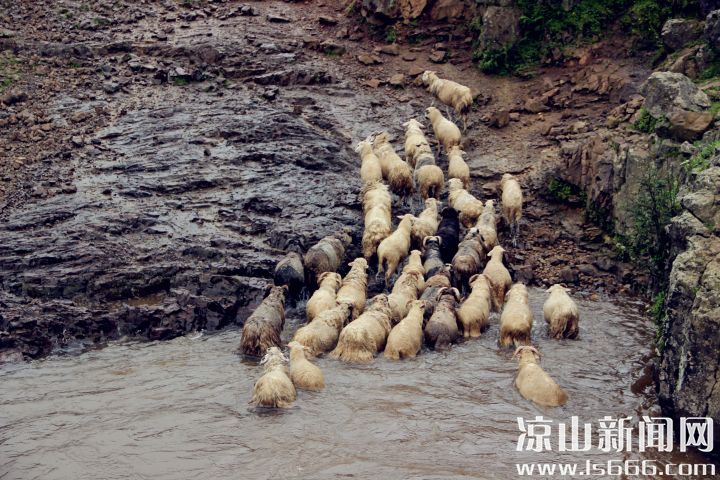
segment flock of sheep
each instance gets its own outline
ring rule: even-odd
[[[499,244],[494,200],[483,202],[470,193],[470,171],[460,147],[461,130],[434,106],[426,109],[438,145],[448,157],[447,207],[440,209],[440,199],[446,185],[444,173],[435,161],[435,155],[419,121],[412,119],[405,123],[404,160],[394,151],[388,131],[375,134],[358,143],[356,150],[361,158],[362,200],[364,227],[362,239],[363,258],[354,259],[345,278],[336,273],[352,240],[345,232],[323,238],[302,256],[291,251],[276,267],[275,284],[270,293],[244,324],[240,349],[242,353],[263,358],[264,372],[255,384],[251,403],[269,407],[284,407],[296,400],[296,388],[318,390],[324,388],[323,372],[310,360],[325,353],[339,360],[352,363],[370,363],[381,350],[387,359],[397,360],[415,357],[424,345],[432,349],[444,349],[461,338],[479,337],[488,325],[491,312],[500,312],[499,346],[515,347],[519,365],[515,383],[524,398],[545,406],[564,405],[568,395],[538,364],[540,353],[531,344],[532,315],[526,286],[513,281],[503,262],[504,249]],[[579,310],[562,285],[552,285],[543,312],[552,338],[577,338]],[[284,325],[284,304],[286,292],[296,296],[304,287],[316,288],[306,304],[307,323],[297,330],[288,346],[290,351],[289,368],[282,352],[280,334]],[[464,120],[473,100],[470,89],[455,82],[438,78],[434,72],[426,71],[421,78],[430,91]],[[519,182],[510,174],[504,174],[500,183],[502,215],[515,244],[524,200]],[[394,203],[406,206],[417,189],[424,202],[424,210],[417,216],[409,213],[399,216],[396,228],[392,226],[393,193],[399,199]],[[377,275],[384,274],[386,291],[367,301],[368,261],[377,258]],[[461,228],[466,233],[460,241]]]

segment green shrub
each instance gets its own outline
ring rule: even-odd
[[[670,237],[666,229],[672,218],[680,212],[680,207],[678,198],[679,182],[670,175],[660,173],[657,169],[651,168],[646,174],[640,183],[638,192],[629,210],[631,225],[630,232],[624,239],[631,258],[651,275],[654,291],[665,287],[671,266]]]
[[[698,152],[688,159],[681,163],[684,168],[685,168],[686,172],[699,172],[708,168],[710,164],[709,160],[718,154],[718,149],[720,149],[720,140],[697,145],[701,148]]]
[[[648,313],[655,323],[656,325],[656,329],[655,342],[657,347],[660,351],[664,351],[665,345],[664,332],[666,327],[667,319],[667,313],[665,307],[667,292],[666,290],[662,290],[653,296],[652,302],[648,311]]]
[[[640,110],[638,118],[633,124],[633,128],[638,131],[646,133],[653,133],[656,127],[660,120],[652,116],[648,110],[644,106]]]
[[[573,193],[574,189],[572,185],[565,181],[561,179],[557,178],[552,178],[548,185],[548,190],[551,196],[556,200],[562,202],[567,202],[570,197]]]
[[[394,27],[391,27],[386,30],[385,37],[385,42],[389,44],[395,43],[397,40],[397,33]]]

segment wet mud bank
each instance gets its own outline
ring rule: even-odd
[[[164,340],[193,330],[213,330],[241,323],[271,283],[273,267],[287,250],[304,251],[319,239],[346,227],[355,239],[346,260],[358,255],[362,224],[359,200],[358,159],[351,146],[369,134],[387,128],[399,139],[403,122],[412,117],[422,118],[433,97],[411,82],[419,70],[439,67],[426,60],[432,44],[412,46],[402,55],[383,55],[381,63],[370,68],[355,59],[374,44],[337,9],[317,7],[339,23],[322,23],[302,5],[280,2],[128,5],[120,13],[103,1],[88,10],[75,3],[58,10],[41,3],[11,5],[3,16],[18,27],[2,36],[3,55],[15,58],[18,72],[12,91],[26,94],[6,103],[0,122],[6,143],[0,188],[0,348],[3,359],[38,358],[56,349],[96,344],[124,336]],[[603,95],[559,89],[574,114],[552,110],[533,115],[519,107],[530,93],[542,91],[548,81],[566,85],[561,72],[530,83],[479,76],[468,58],[459,57],[441,67],[451,76],[465,79],[484,99],[472,115],[464,146],[469,155],[475,193],[482,198],[497,198],[497,180],[505,171],[520,175],[529,197],[519,247],[508,252],[510,267],[517,280],[540,285],[562,280],[589,294],[599,289],[612,293],[629,290],[632,269],[604,261],[601,231],[588,227],[575,209],[548,204],[541,195],[547,175],[556,166],[557,146],[543,135],[554,124],[601,121]],[[505,108],[517,109],[517,120],[501,131],[482,120],[490,112]],[[370,80],[398,71],[408,72],[403,88],[379,87]],[[438,155],[439,165],[446,170],[448,160]]]

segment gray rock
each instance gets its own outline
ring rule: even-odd
[[[672,135],[679,140],[684,141],[691,140],[695,140],[701,137],[703,133],[709,128],[713,121],[713,117],[711,113],[707,112],[697,112],[674,108],[667,114],[667,119],[669,123],[669,130]]]
[[[644,107],[656,118],[662,118],[670,112],[673,107],[696,112],[709,108],[711,103],[707,95],[701,90],[684,74],[670,72],[654,72],[641,87],[641,92],[645,97]]]
[[[668,19],[662,27],[661,35],[664,45],[671,50],[678,50],[688,43],[695,41],[701,37],[703,33],[703,26],[702,22],[696,20],[675,18],[677,19]]]
[[[518,9],[505,7],[490,6],[486,10],[482,18],[483,24],[480,36],[481,45],[483,49],[499,49],[514,44],[518,39],[520,28],[519,23],[520,17],[520,13]]]
[[[720,51],[720,10],[714,10],[707,15],[705,22],[704,36],[706,41],[710,47],[717,51]]]

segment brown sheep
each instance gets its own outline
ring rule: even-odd
[[[548,324],[550,336],[557,339],[562,338],[576,338],[578,334],[579,313],[577,305],[568,294],[568,289],[559,284],[554,284],[546,291],[550,294],[544,304],[543,310],[545,319]]]
[[[441,238],[438,236],[432,236],[430,237],[425,237],[423,240],[424,253],[423,254],[424,261],[423,265],[427,278],[431,277],[436,273],[444,268],[445,264],[442,259],[440,248],[441,246]]]
[[[325,387],[323,374],[320,368],[310,362],[306,355],[309,349],[296,341],[293,341],[288,344],[290,351],[290,364],[289,371],[291,379],[296,388],[313,391],[317,391],[321,390]]]
[[[491,307],[491,298],[490,285],[484,274],[477,274],[470,278],[471,292],[462,303],[457,311],[457,315],[463,330],[464,337],[480,337],[483,330],[487,328]]]
[[[365,307],[368,278],[367,273],[368,264],[364,258],[357,258],[350,263],[351,269],[342,281],[342,285],[336,294],[336,303],[353,303],[352,320],[356,319],[359,314],[361,314]]]
[[[446,348],[460,337],[457,321],[456,313],[457,303],[460,299],[460,295],[457,289],[453,288],[442,288],[438,293],[437,301],[433,312],[424,329],[425,340],[428,346],[436,350],[440,350]]]
[[[336,296],[339,289],[342,283],[342,278],[339,273],[331,272],[325,272],[320,275],[318,279],[320,284],[318,288],[313,294],[306,304],[306,317],[308,322],[312,321],[320,312],[330,309],[335,307],[337,303]]]
[[[526,399],[542,406],[551,407],[563,406],[567,401],[568,395],[539,365],[540,354],[534,347],[528,346],[520,346],[513,355],[519,359],[518,372],[515,381],[515,385],[522,396]]]
[[[423,329],[425,301],[415,300],[411,304],[407,315],[393,328],[388,337],[387,343],[385,347],[384,356],[389,359],[394,360],[398,360],[406,358],[414,358],[421,349],[423,338]]]
[[[358,318],[350,323],[341,331],[337,345],[330,355],[335,358],[349,363],[368,363],[372,361],[376,353],[383,349],[391,329],[391,313],[386,294],[381,294],[374,297],[373,302]]]
[[[280,337],[285,321],[284,303],[287,286],[275,286],[270,289],[269,294],[247,319],[244,324],[241,336],[240,349],[241,353],[250,356],[260,357],[271,347],[279,347],[281,343]]]
[[[491,285],[493,305],[494,311],[500,312],[505,301],[505,293],[512,283],[512,279],[509,272],[503,263],[503,257],[504,249],[498,245],[491,250],[488,254],[489,260],[483,271]]]
[[[307,251],[304,257],[305,272],[308,277],[308,283],[313,287],[317,285],[319,275],[325,272],[335,272],[340,265],[344,257],[346,247],[351,243],[352,239],[348,234],[343,232],[335,235],[325,237]]]
[[[494,200],[487,200],[482,213],[477,222],[476,227],[480,235],[485,251],[490,251],[498,244],[497,229],[497,221],[495,213]]]
[[[330,310],[326,310],[320,313],[309,323],[298,329],[295,333],[293,340],[307,347],[309,354],[316,356],[334,349],[337,343],[340,332],[344,326],[348,323],[353,306],[351,303],[342,303]]]
[[[292,404],[296,399],[296,391],[293,383],[290,378],[286,364],[287,360],[278,347],[273,346],[268,349],[261,363],[264,367],[264,373],[256,382],[253,389],[253,395],[250,403],[265,407],[286,407]]]
[[[435,274],[427,278],[425,282],[425,287],[420,299],[426,302],[425,319],[429,319],[433,312],[438,300],[438,294],[442,288],[451,288],[451,274],[450,265],[445,265],[442,269],[437,270]]]
[[[455,284],[462,292],[466,292],[468,288],[468,282],[471,277],[480,271],[482,264],[486,258],[486,254],[481,243],[481,239],[477,230],[473,228],[469,230],[464,239],[459,245],[458,250],[452,261],[452,270]]]
[[[533,319],[533,315],[529,305],[528,293],[525,285],[516,282],[507,293],[506,302],[501,315],[500,324],[500,333],[499,344],[504,347],[518,346],[530,344]]]

